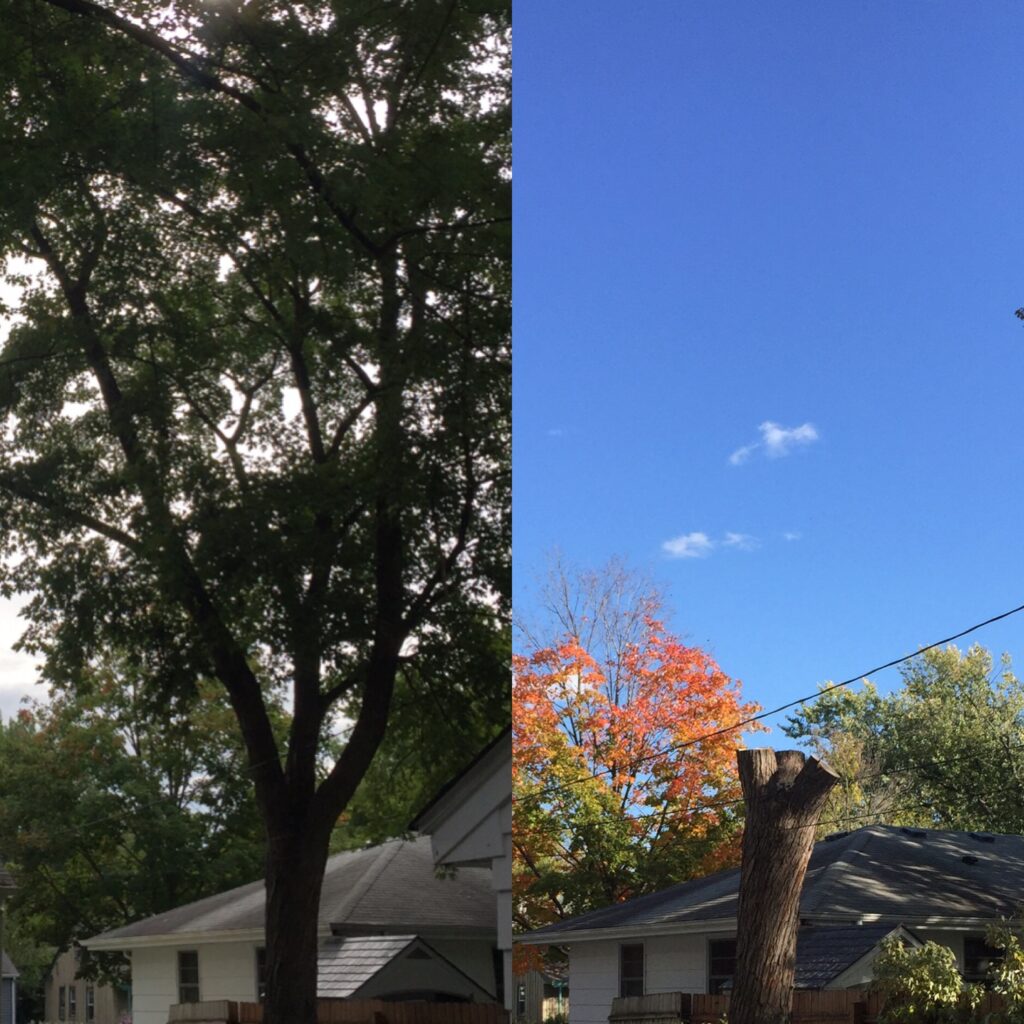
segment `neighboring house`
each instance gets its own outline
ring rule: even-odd
[[[496,926],[502,965],[500,983],[501,999],[507,1009],[514,1009],[512,974],[512,829],[511,784],[512,744],[510,727],[499,735],[463,772],[448,783],[410,825],[412,829],[430,835],[434,859],[437,864],[451,867],[470,866],[488,867],[495,892],[491,899],[491,914]]]
[[[55,960],[45,981],[44,994],[45,1005],[44,1014],[45,1024],[58,1024],[62,1022],[94,1022],[98,1024],[124,1024],[130,1020],[130,992],[129,988],[97,983],[78,978],[77,973],[81,958],[81,949],[76,946],[60,954]]]
[[[395,999],[415,998],[494,1002],[497,988],[495,965],[496,932],[489,870],[465,867],[447,877],[437,872],[427,837],[337,854],[327,861],[319,912],[319,992],[320,996]],[[261,880],[83,941],[90,950],[125,951],[131,959],[133,1024],[165,1024],[172,1004],[222,999],[257,1002],[263,988],[265,888]]]
[[[802,891],[795,985],[807,989],[857,988],[869,982],[881,940],[892,933],[913,944],[933,940],[951,948],[966,979],[981,980],[995,952],[984,943],[987,925],[1020,912],[1024,900],[1024,837],[874,826],[831,836],[815,844]],[[671,992],[705,993],[729,990],[735,967],[736,905],[740,871],[734,868],[528,933],[520,941],[569,947],[572,1024],[606,1024],[613,997]]]
[[[516,990],[514,1016],[515,1024],[541,1024],[548,1019],[564,1017],[568,1014],[569,1003],[568,968],[567,964],[548,964],[544,971],[532,970],[516,979]]]

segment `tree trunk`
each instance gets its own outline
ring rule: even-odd
[[[269,837],[266,859],[266,995],[263,1024],[315,1024],[317,1017],[317,971],[319,906],[328,845],[327,838],[311,834],[304,828],[293,825],[289,835]]]
[[[746,808],[737,921],[737,965],[728,1014],[730,1024],[788,1024],[791,1012],[800,895],[820,813],[838,776],[815,758],[806,759],[800,751],[739,750],[738,765]]]

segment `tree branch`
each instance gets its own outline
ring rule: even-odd
[[[153,30],[138,25],[110,10],[88,0],[40,0],[75,15],[92,19],[134,40],[172,63],[184,78],[202,89],[226,96],[260,119],[269,127],[278,127],[267,108],[250,94],[229,84],[218,76],[202,68]],[[337,203],[324,176],[301,143],[283,136],[284,147],[300,167],[311,189],[324,203],[338,221],[359,243],[366,252],[376,259],[383,251],[356,223],[353,217]]]
[[[10,474],[1,474],[0,479],[0,489],[15,497],[28,502],[44,510],[57,519],[64,517],[78,525],[88,529],[136,553],[140,553],[144,550],[141,541],[129,533],[90,514],[73,509],[62,500],[58,501],[33,488],[27,481],[19,480]]]
[[[169,592],[184,608],[193,621],[236,713],[256,775],[256,792],[268,820],[280,804],[272,798],[284,784],[277,746],[263,700],[260,685],[244,653],[224,622],[192,562],[188,549],[167,503],[160,476],[144,446],[92,317],[84,290],[72,277],[36,221],[32,223],[33,236],[62,289],[81,348],[100,390],[111,430],[120,447],[126,464],[132,469],[157,547],[154,565]]]

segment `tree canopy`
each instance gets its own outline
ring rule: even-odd
[[[0,852],[19,882],[13,905],[23,936],[56,949],[67,949],[73,941],[260,877],[263,857],[262,827],[245,767],[245,754],[234,717],[218,685],[201,680],[196,701],[185,711],[153,713],[152,697],[114,665],[104,664],[73,694],[54,694],[52,701],[32,703],[2,727],[0,742]],[[279,695],[270,703],[276,733],[283,736],[289,723]]]
[[[1024,828],[1024,685],[1014,676],[1009,655],[997,665],[989,652],[977,644],[964,653],[953,646],[928,651],[902,667],[902,685],[886,695],[868,680],[857,693],[846,688],[833,690],[799,707],[784,730],[789,736],[806,741],[844,777],[823,817],[823,831],[877,822],[949,829],[1020,833]]]
[[[706,651],[684,644],[657,620],[663,606],[659,592],[621,564],[613,563],[601,571],[580,573],[557,566],[546,589],[549,629],[563,638],[545,645],[538,630],[523,632],[523,650],[514,656],[513,700],[514,872],[517,923],[525,929],[649,892],[737,861],[741,801],[734,753],[740,737],[735,731],[703,740],[703,735],[734,724],[758,710],[741,699],[740,684],[728,677]]]
[[[222,683],[239,723],[268,846],[268,1019],[313,1020],[315,909],[329,838],[385,735],[396,679],[507,626],[509,541],[509,207],[508,4],[489,2],[202,3],[133,1],[116,8],[84,0],[2,0],[4,32],[0,38],[0,257],[21,293],[0,359],[0,590],[30,595],[25,647],[42,655],[50,684],[75,692],[105,650],[128,651],[162,708],[193,697],[198,677]],[[430,674],[435,696],[457,710],[472,693],[455,671]],[[284,743],[275,736],[266,694],[288,686],[292,718]],[[341,727],[343,741],[326,772],[320,758],[327,736]],[[504,668],[496,662],[482,678],[503,690]]]

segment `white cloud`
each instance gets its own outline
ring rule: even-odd
[[[787,531],[783,533],[783,538],[788,542],[797,541],[801,539],[802,535],[799,531]]]
[[[808,422],[796,427],[788,428],[772,421],[766,421],[759,425],[762,440],[740,447],[729,456],[730,465],[741,465],[755,452],[762,449],[767,458],[778,458],[789,454],[793,448],[811,444],[820,438],[815,426]]]
[[[751,535],[737,532],[727,531],[723,542],[723,546],[730,547],[745,551],[749,551],[753,550],[759,546],[759,542],[756,537]]]
[[[758,448],[759,444],[752,444],[740,448],[733,452],[729,457],[730,464],[735,465],[741,464],[748,458],[750,454]]]
[[[693,532],[663,541],[662,548],[671,558],[698,558],[707,557],[714,548],[714,543],[704,532]]]

